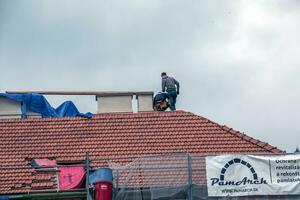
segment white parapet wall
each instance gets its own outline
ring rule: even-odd
[[[0,97],[0,119],[15,118],[21,118],[22,113],[21,110],[21,103],[7,98],[5,97]],[[31,111],[27,111],[27,116],[30,118],[39,118],[42,116],[38,113],[36,113]]]
[[[6,118],[21,118],[21,106],[19,102],[11,100],[5,97],[0,97],[0,117],[1,119]]]

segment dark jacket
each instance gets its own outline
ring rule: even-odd
[[[172,77],[164,76],[162,78],[162,92],[164,92],[169,89],[170,91],[170,89],[174,89],[178,92],[176,93],[179,93],[179,82]]]

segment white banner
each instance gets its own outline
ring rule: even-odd
[[[248,155],[234,155],[212,156],[206,157],[206,172],[207,180],[208,196],[238,196],[261,195],[293,195],[300,194],[300,155],[295,154],[293,155],[270,155],[266,156]]]

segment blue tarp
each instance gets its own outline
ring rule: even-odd
[[[67,101],[63,103],[59,106],[56,109],[52,107],[43,95],[34,93],[18,94],[12,94],[0,93],[0,96],[5,97],[10,99],[21,103],[22,117],[26,117],[27,116],[26,111],[30,110],[34,112],[39,113],[44,117],[73,117],[77,116],[81,117],[90,118],[92,117],[92,113],[85,113],[87,114],[80,113],[72,101]]]

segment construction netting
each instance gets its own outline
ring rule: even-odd
[[[300,199],[300,196],[296,195],[282,196],[263,196],[227,197],[208,197],[206,182],[206,165],[204,156],[192,156],[188,154],[168,154],[166,155],[145,156],[136,159],[126,165],[120,165],[113,161],[109,161],[109,167],[113,170],[114,186],[113,199],[118,200],[167,200],[171,199],[182,200],[186,199],[203,200],[209,199],[218,200],[225,200],[229,199],[240,200],[275,200],[279,199],[290,200]]]

